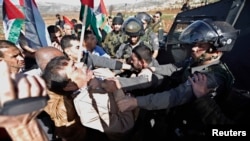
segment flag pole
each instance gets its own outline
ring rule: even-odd
[[[79,47],[77,62],[80,62],[82,55],[82,51],[84,50],[83,43],[85,30],[86,22],[88,6],[86,5],[84,5],[84,13],[82,21],[82,27],[80,39],[80,49]]]

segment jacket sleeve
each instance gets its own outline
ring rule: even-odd
[[[109,94],[110,106],[110,121],[109,126],[108,126],[104,128],[104,132],[112,139],[115,140],[124,136],[126,136],[126,132],[127,134],[133,127],[135,122],[135,118],[134,113],[133,111],[120,112],[116,103],[118,100],[125,96],[124,92],[122,90],[118,90],[118,91],[112,94],[111,93]]]
[[[151,42],[150,40],[153,50],[159,50],[159,40],[156,34],[152,31],[150,35],[150,38]]]
[[[152,86],[156,85],[156,86],[162,82],[163,78],[163,76],[155,74],[153,74],[152,77],[151,81],[146,77],[142,75],[142,76],[126,78],[124,77],[119,77],[117,78],[119,81],[123,90],[127,91],[131,91],[134,90],[147,88]]]
[[[125,43],[122,43],[119,47],[116,53],[116,58],[121,59],[123,54],[123,51],[126,45]]]
[[[191,83],[188,79],[187,81],[183,83],[178,86],[167,91],[164,91],[159,93],[151,94],[144,96],[140,96],[136,97],[138,103],[138,107],[141,108],[151,110],[156,110],[165,109],[173,107],[184,104],[191,101],[194,97],[194,96]],[[207,78],[208,84],[207,84],[209,88],[217,88],[218,86],[217,80],[215,79],[215,75],[212,73],[208,73],[210,74],[206,74]]]
[[[155,67],[155,73],[167,76],[171,76],[173,72],[177,71],[178,69],[175,65],[171,64],[163,64],[165,65],[160,65],[157,67]]]
[[[96,56],[98,55],[93,55],[89,54],[88,61],[89,62],[91,62],[94,67],[101,67],[108,68],[114,70],[118,70],[122,69],[122,62],[112,59],[104,57]]]

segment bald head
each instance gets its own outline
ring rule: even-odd
[[[60,50],[53,47],[44,47],[39,49],[35,52],[35,56],[36,62],[39,68],[43,71],[45,68],[48,62],[55,57],[60,56],[64,56],[63,52],[60,51]]]

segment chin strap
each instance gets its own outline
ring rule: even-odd
[[[217,56],[213,56],[206,58],[206,54],[208,53],[205,53],[201,55],[201,56],[197,61],[198,64],[200,64],[206,61],[209,61],[213,59],[217,59],[219,57]]]

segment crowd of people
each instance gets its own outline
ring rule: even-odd
[[[125,19],[120,13],[115,16],[107,18],[107,27],[99,30],[105,32],[102,40],[98,40],[94,31],[89,27],[82,29],[82,25],[72,18],[73,26],[63,21],[59,14],[55,15],[58,19],[55,24],[47,27],[52,44],[50,46],[31,51],[27,49],[27,45],[24,38],[20,38],[18,45],[6,40],[0,40],[0,74],[1,80],[0,109],[0,118],[1,136],[5,129],[9,135],[0,138],[1,140],[38,141],[93,141],[97,140],[108,141],[137,141],[160,140],[189,140],[193,138],[211,136],[207,129],[212,125],[240,125],[249,123],[250,114],[247,110],[249,99],[244,92],[233,89],[234,77],[225,63],[220,60],[224,53],[231,51],[238,36],[238,31],[231,25],[224,21],[200,20],[195,21],[185,28],[179,37],[179,42],[192,50],[190,58],[181,62],[170,64],[159,64],[157,58],[160,48],[159,43],[163,40],[164,24],[161,18],[162,14],[159,10],[153,16],[146,12],[139,12],[135,15]],[[8,102],[24,99],[32,100],[40,96],[48,98],[45,105],[32,111],[26,110],[17,115],[7,114],[4,110]],[[29,55],[28,59],[34,59],[33,64],[27,64],[27,54]],[[238,103],[243,104],[245,108],[239,107]],[[16,106],[23,106],[16,102]],[[83,40],[81,45],[81,37]]]

